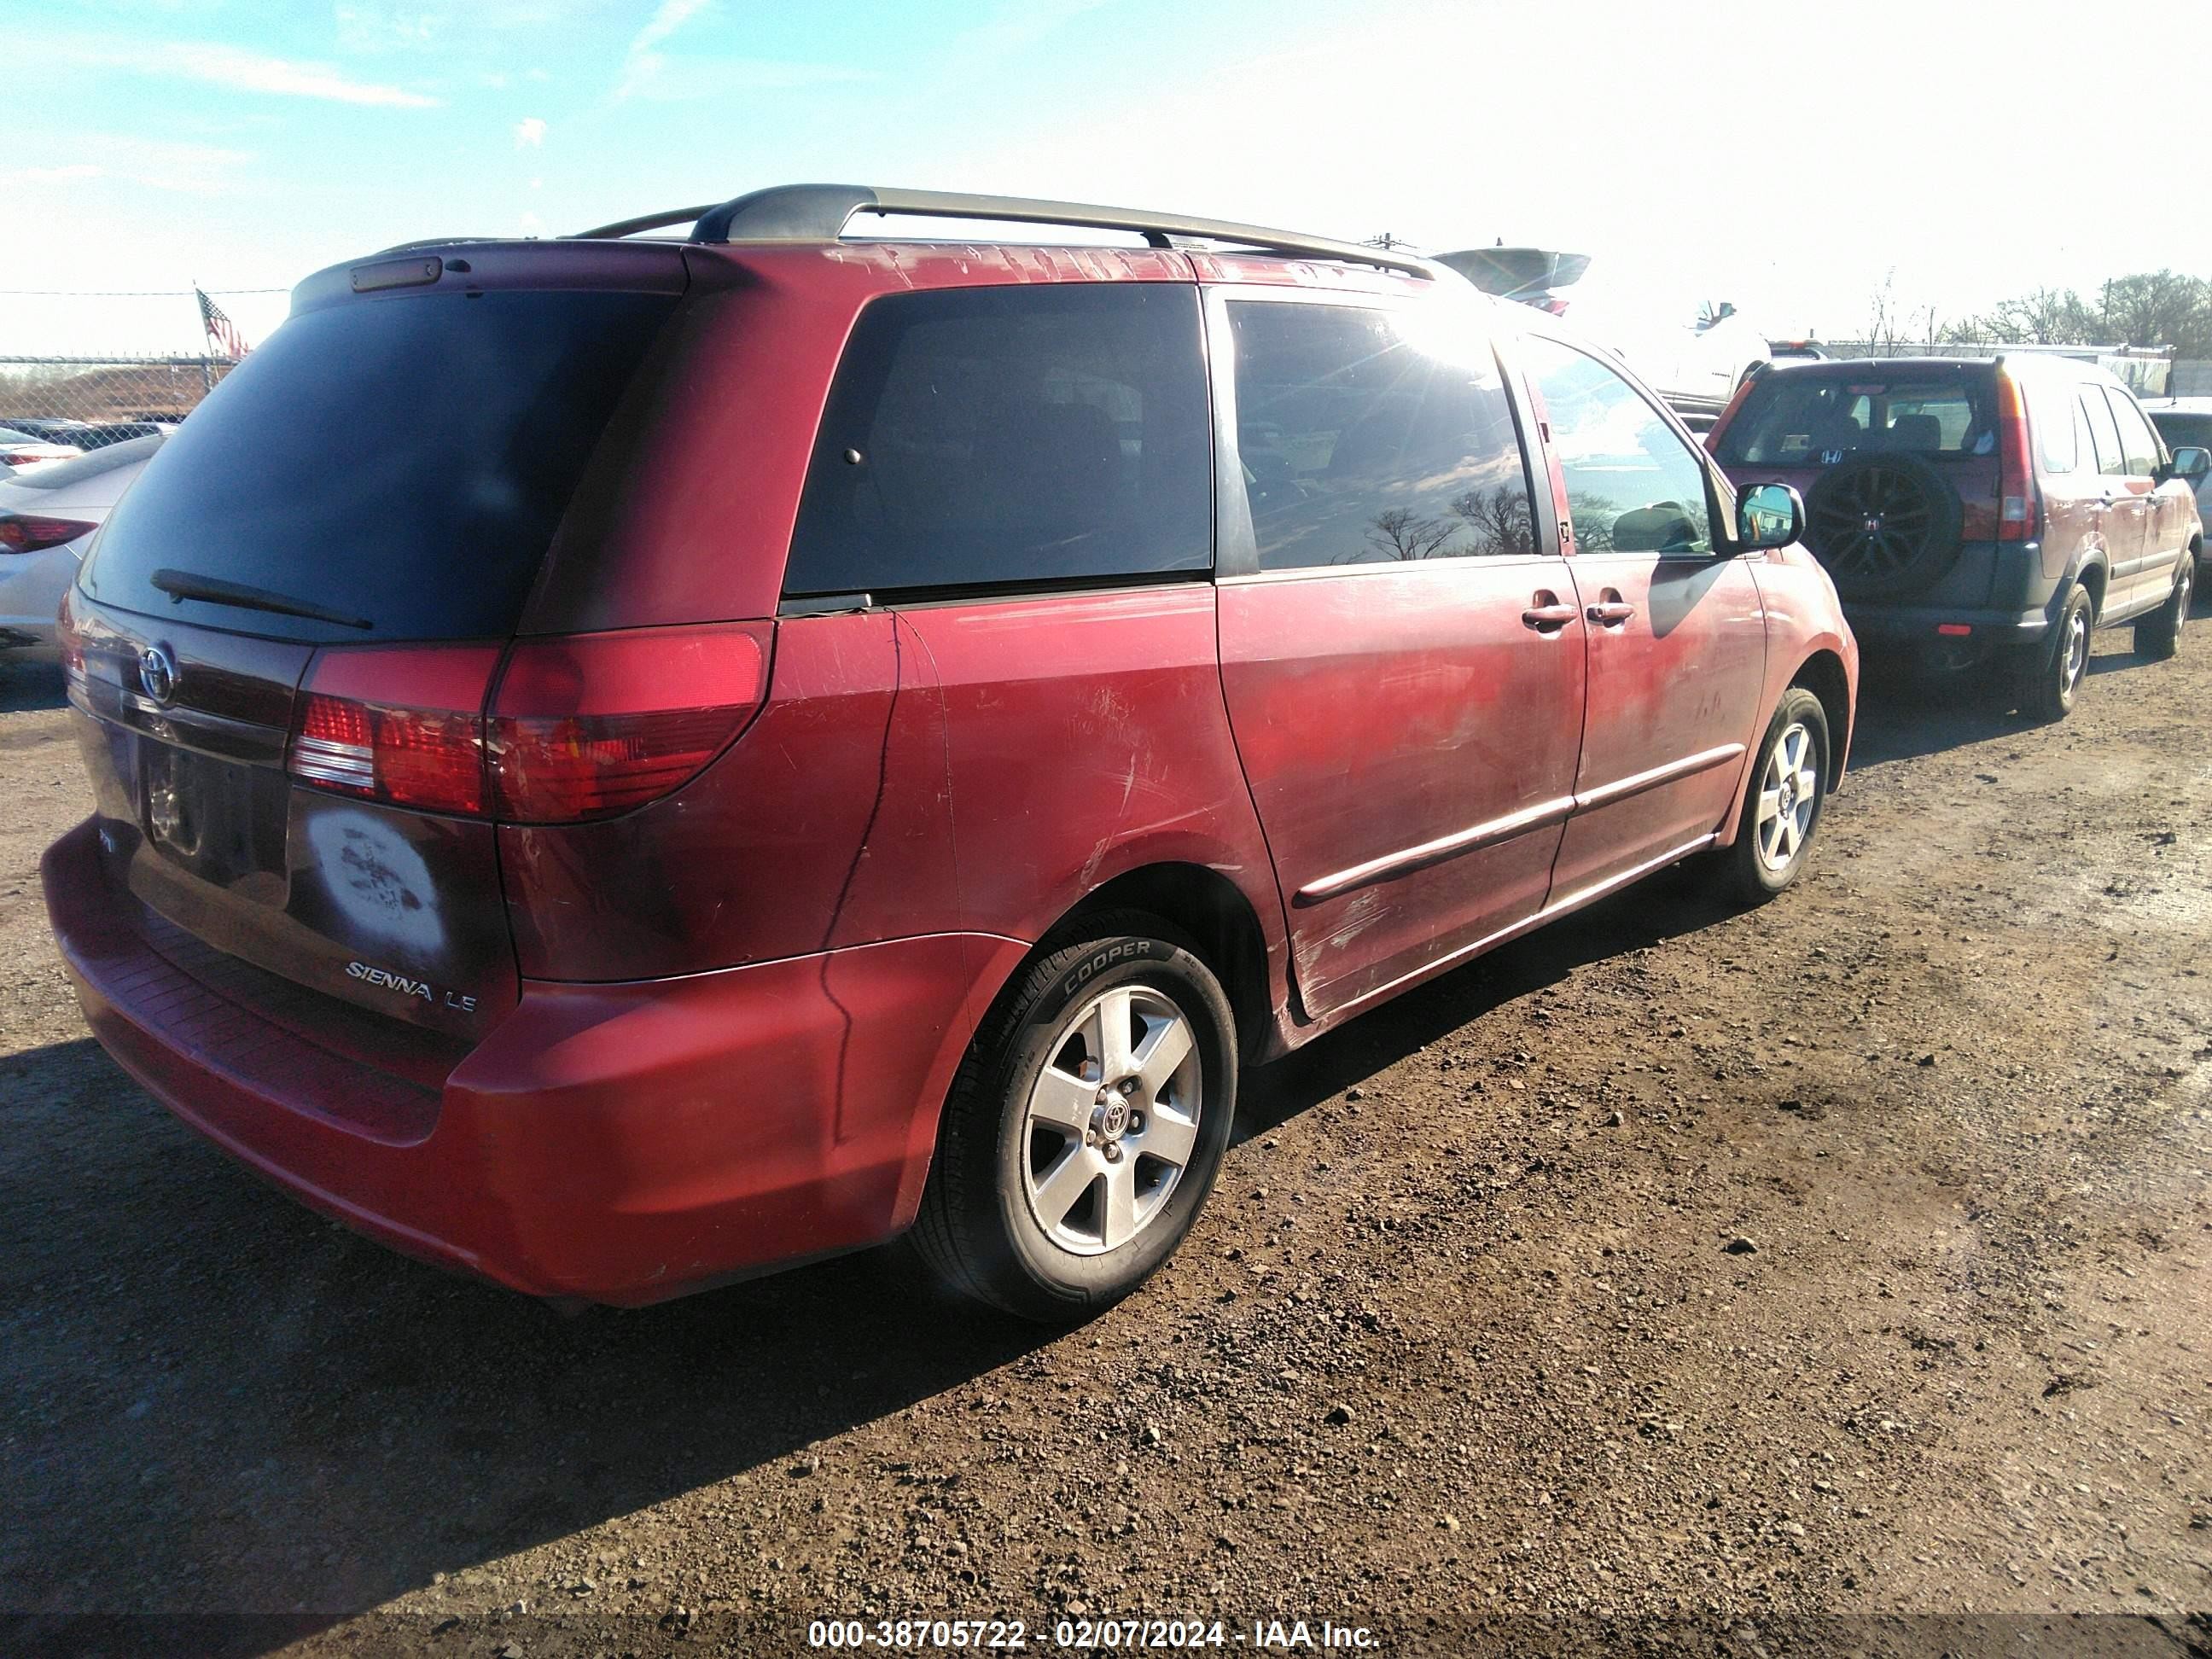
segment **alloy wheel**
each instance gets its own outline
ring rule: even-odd
[[[1801,722],[1787,726],[1770,749],[1760,777],[1754,836],[1761,864],[1776,873],[1787,868],[1802,847],[1818,805],[1820,785],[1817,744],[1809,728]]]
[[[2085,673],[2089,654],[2090,626],[2087,617],[2077,610],[2069,614],[2066,632],[2061,646],[2061,693],[2063,700],[2070,700]]]
[[[1933,527],[1934,514],[1924,489],[1916,477],[1893,465],[1868,462],[1837,481],[1823,495],[1810,526],[1810,539],[1820,560],[1841,582],[1872,587],[1898,581],[1922,559]]]
[[[1030,1091],[1023,1123],[1022,1166],[1027,1206],[1036,1224],[1057,1246],[1077,1255],[1097,1255],[1124,1246],[1157,1220],[1196,1152],[1205,1069],[1191,1020],[1170,996],[1149,986],[1124,984],[1109,989],[1070,1010],[1051,1037],[1046,1064]]]

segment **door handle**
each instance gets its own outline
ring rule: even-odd
[[[1573,605],[1553,602],[1533,605],[1522,613],[1524,624],[1540,633],[1549,633],[1560,629],[1575,620],[1578,613]]]
[[[1634,617],[1636,608],[1632,604],[1616,600],[1590,605],[1584,614],[1592,624],[1612,627],[1622,624]]]

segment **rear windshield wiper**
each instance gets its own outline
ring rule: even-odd
[[[155,570],[148,580],[152,586],[170,595],[173,603],[188,599],[322,621],[361,630],[373,629],[373,622],[259,587],[165,568]]]

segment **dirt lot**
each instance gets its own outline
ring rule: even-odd
[[[2060,1628],[2069,1652],[2212,1653],[2212,990],[2203,961],[2212,921],[2212,628],[2201,617],[2179,663],[2145,665],[2106,635],[2075,718],[2059,728],[1911,696],[1873,702],[1808,883],[1759,914],[1725,915],[1679,873],[1500,953],[1249,1079],[1249,1126],[1186,1252],[1151,1289],[1084,1329],[1052,1337],[941,1300],[900,1252],[859,1257],[644,1312],[568,1317],[397,1259],[283,1201],[171,1121],[88,1041],[45,933],[35,856],[86,805],[52,678],[17,669],[0,682],[0,1607],[24,1613],[8,1644],[122,1651],[552,1653],[783,1645],[822,1618],[1013,1618],[1048,1649],[1054,1621],[1136,1614],[1255,1620],[1371,1625],[1391,1651],[1536,1640],[1528,1614],[1590,1633],[1685,1632],[1743,1653],[1864,1645],[2047,1651],[2048,1617],[1947,1626],[1829,1615],[2131,1613]],[[268,1615],[195,1625],[70,1614]]]

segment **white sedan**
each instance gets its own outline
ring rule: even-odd
[[[0,662],[56,660],[58,611],[91,537],[166,438],[158,434],[87,452],[68,451],[69,459],[52,461],[0,478]]]

